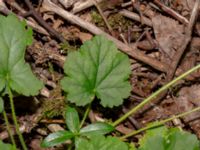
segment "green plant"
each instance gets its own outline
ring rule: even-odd
[[[196,136],[187,132],[185,132],[181,130],[178,128],[171,128],[169,129],[164,126],[161,126],[159,127],[147,130],[144,136],[140,139],[139,144],[140,145],[138,149],[139,150],[199,150],[200,146],[200,144]]]
[[[100,122],[94,123],[89,125],[82,128],[80,126],[80,122],[78,113],[75,109],[71,107],[67,107],[65,115],[65,121],[67,126],[69,130],[65,130],[56,132],[48,135],[41,144],[42,147],[49,147],[57,145],[65,142],[70,139],[74,142],[76,143],[76,149],[78,149],[77,141],[78,143],[84,139],[90,139],[94,136],[98,136],[106,134],[114,130],[113,126],[110,125],[106,123]]]
[[[134,143],[129,144],[124,142],[119,138],[110,136],[107,137],[103,135],[114,131],[114,127],[106,123],[96,123],[85,126],[87,127],[80,128],[80,122],[79,117],[77,111],[73,108],[67,106],[65,117],[66,124],[69,130],[58,131],[47,136],[42,143],[42,147],[50,147],[66,142],[67,140],[71,140],[73,144],[69,144],[68,147],[70,149],[74,147],[77,150],[137,150],[133,144]],[[178,128],[171,128],[169,129],[161,124],[160,122],[156,122],[148,125],[146,129],[147,130],[144,136],[140,138],[138,150],[199,150],[200,146],[200,142],[195,135],[191,134],[192,133],[185,132]]]
[[[119,139],[116,137],[109,136],[107,137],[100,135],[95,135],[89,139],[84,138],[80,138],[76,140],[75,147],[76,145],[76,150],[128,150],[129,148],[127,143],[123,142]]]
[[[74,52],[69,55],[64,67],[65,73],[67,76],[61,81],[62,89],[68,93],[67,97],[69,101],[73,102],[77,105],[85,106],[87,104],[90,104],[93,100],[95,96],[101,100],[101,104],[105,107],[106,106],[112,107],[122,104],[122,99],[127,97],[130,89],[129,85],[127,80],[130,73],[130,64],[123,55],[123,54],[118,53],[122,59],[118,59],[112,52],[116,53],[117,48],[109,48],[113,47],[113,43],[107,40],[102,36],[97,36],[91,40],[87,42],[82,46],[78,52]],[[153,100],[157,96],[162,92],[172,86],[178,81],[182,79],[186,76],[199,68],[200,68],[200,65],[198,65],[177,78],[173,80],[148,97],[137,106],[132,109],[124,115],[111,124],[113,127],[116,126],[123,121],[128,117],[137,111],[146,104]],[[152,126],[148,126],[121,137],[122,140],[140,132],[157,127],[177,117],[182,117],[186,115],[195,111],[199,111],[200,107],[199,107],[187,112],[183,113],[165,120],[162,120],[158,123]],[[84,140],[83,141],[88,149],[88,147],[92,147],[93,138]],[[114,67],[114,72],[118,73],[117,76],[112,76],[113,63],[116,61],[120,62]],[[103,88],[105,93],[101,94],[98,90],[102,88],[101,84],[104,84]],[[115,86],[118,87],[118,85],[122,85],[119,91],[115,89]],[[189,139],[189,134],[183,134],[175,132],[181,136],[187,135]],[[126,93],[122,96],[120,92],[122,92],[126,89]],[[110,91],[110,86],[116,90]],[[123,65],[118,68],[119,63]],[[105,77],[110,79],[104,81]],[[131,149],[136,149],[133,145]],[[116,101],[116,95],[119,98]],[[89,105],[87,111],[89,110],[90,106]],[[141,146],[139,149],[143,150]],[[107,95],[102,97],[103,94]],[[117,80],[121,78],[123,80]],[[116,58],[116,60],[111,58]],[[125,61],[126,63],[121,63]],[[124,70],[121,69],[122,66]],[[108,97],[106,100],[106,96]],[[86,116],[86,112],[84,116]],[[98,135],[97,133],[94,134]],[[171,134],[171,132],[168,133]]]
[[[71,52],[68,56],[64,66],[64,70],[66,75],[67,76],[62,79],[61,83],[63,90],[68,93],[67,98],[69,101],[75,103],[76,105],[83,106],[90,103],[94,100],[95,96],[101,100],[101,104],[105,107],[107,106],[109,107],[118,106],[122,104],[124,98],[126,98],[129,96],[131,89],[130,83],[129,83],[128,79],[131,72],[129,59],[126,55],[118,51],[114,43],[108,40],[103,36],[95,36],[92,40],[85,42],[81,47],[79,51]]]
[[[15,146],[10,144],[7,144],[3,143],[0,139],[0,148],[3,150],[16,150],[16,147]]]
[[[21,134],[19,130],[19,126],[16,118],[13,99],[13,95],[12,91],[16,92],[25,96],[36,95],[42,87],[42,83],[35,77],[31,70],[30,65],[26,64],[24,59],[25,51],[26,46],[32,44],[32,30],[26,27],[26,22],[20,22],[16,16],[12,15],[5,17],[1,15],[0,18],[0,74],[0,86],[1,98],[5,95],[9,96],[13,119],[16,129],[18,135],[23,148],[25,150],[27,149],[25,143]],[[0,107],[2,111],[3,109],[3,101],[0,97]],[[4,117],[6,121],[7,119],[5,111],[3,111]],[[14,146],[16,146],[13,139],[12,134],[10,134]],[[9,126],[7,121],[7,125]]]

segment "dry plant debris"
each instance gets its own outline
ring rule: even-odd
[[[96,35],[103,35],[115,44],[120,51],[129,56],[131,64],[131,74],[129,79],[132,90],[130,95],[124,102],[121,107],[107,108],[102,107],[97,99],[91,106],[91,110],[85,124],[92,122],[106,120],[115,120],[142,101],[158,89],[178,76],[200,63],[200,37],[199,4],[198,0],[155,0],[151,1],[145,0],[113,0],[109,1],[103,0],[39,0],[35,1],[27,0],[23,1],[11,0],[0,0],[0,14],[6,16],[13,12],[20,20],[24,20],[34,30],[34,39],[33,44],[27,47],[25,58],[26,62],[30,64],[32,70],[45,85],[38,96],[28,98],[35,107],[33,108],[23,101],[27,100],[25,97],[16,102],[16,110],[21,132],[26,134],[25,142],[30,149],[39,150],[41,141],[50,131],[46,126],[57,123],[61,128],[65,127],[63,116],[64,109],[70,102],[66,102],[67,96],[61,88],[60,82],[64,75],[64,63],[68,58],[68,54],[75,52],[87,41],[92,39]],[[150,122],[167,118],[174,115],[188,111],[200,106],[200,71],[198,70],[179,82],[172,88],[162,93],[153,101],[118,126],[117,127],[118,132],[112,134],[115,136],[143,127]],[[196,135],[200,140],[200,112],[195,112],[180,119],[176,119],[166,124],[170,127],[177,126]],[[9,142],[9,136],[4,123],[4,119],[0,119],[0,138]],[[81,117],[84,117],[85,107],[77,107],[77,110]],[[13,126],[8,105],[6,102],[5,107],[9,120]],[[135,143],[143,135],[141,134],[129,139],[130,141]],[[66,144],[53,148],[45,148],[48,150],[65,149]],[[12,135],[16,134],[15,130],[12,130]],[[13,99],[19,99],[18,94]],[[26,119],[29,117],[34,119]]]

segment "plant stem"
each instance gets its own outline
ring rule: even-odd
[[[82,120],[80,124],[80,129],[81,129],[90,111],[91,105],[91,103],[90,103],[87,108],[85,112]]]
[[[118,119],[113,123],[111,124],[114,126],[116,126],[127,118],[131,115],[137,111],[146,104],[151,101],[162,92],[165,90],[166,90],[173,85],[178,81],[182,79],[191,73],[200,68],[200,64],[192,68],[186,72],[176,78],[170,82],[168,83],[164,86],[155,92],[140,103],[140,104],[133,108],[128,112]]]
[[[157,127],[166,123],[167,122],[168,122],[176,118],[179,118],[187,115],[193,113],[193,112],[198,111],[200,110],[200,107],[196,107],[198,108],[195,108],[189,111],[182,113],[178,115],[173,116],[164,120],[162,120],[156,123],[157,124],[149,125],[147,126],[138,130],[132,132],[128,134],[121,137],[119,138],[123,140],[127,138],[137,134],[146,130]]]
[[[9,135],[11,139],[11,141],[15,148],[16,148],[16,144],[14,138],[14,137],[10,128],[10,126],[6,113],[4,109],[3,114],[3,116],[5,121],[7,130]]]
[[[16,131],[19,137],[20,142],[22,146],[23,150],[27,150],[27,148],[25,142],[21,133],[19,129],[19,124],[18,126],[16,115],[14,106],[13,97],[10,87],[8,85],[8,89],[7,87],[9,96],[11,108],[12,116],[14,122],[15,128],[16,126]]]

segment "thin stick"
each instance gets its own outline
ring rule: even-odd
[[[59,41],[64,42],[62,43],[66,42],[65,38],[59,33],[44,21],[42,17],[36,12],[31,3],[29,0],[25,0],[26,5],[27,5],[30,10],[29,11],[29,15],[32,15],[40,25],[44,27],[47,31],[49,31],[51,35],[56,37]]]
[[[196,66],[186,72],[173,80],[155,92],[140,103],[140,104],[133,108],[128,112],[118,119],[113,123],[111,124],[114,126],[116,126],[127,118],[131,115],[133,114],[140,109],[145,105],[150,102],[157,96],[161,93],[166,90],[173,85],[178,81],[186,77],[186,76],[200,68],[200,64]]]
[[[177,118],[179,118],[183,117],[192,113],[200,110],[200,107],[196,107],[198,108],[195,108],[189,111],[182,113],[178,115],[173,116],[164,120],[162,120],[156,123],[157,124],[149,125],[147,126],[138,130],[132,132],[128,134],[121,137],[120,138],[121,140],[125,140],[125,139],[137,134],[149,129],[157,127],[162,125]]]
[[[49,33],[47,33],[47,31],[43,28],[37,24],[36,24],[33,22],[25,19],[20,16],[17,15],[17,17],[21,20],[25,20],[28,26],[32,27],[35,31],[45,35],[49,35]],[[6,15],[9,15],[10,13],[14,13],[8,9],[3,1],[4,0],[0,0],[0,12]]]
[[[105,23],[110,33],[112,33],[113,30],[112,29],[106,18],[98,4],[96,0],[92,0],[95,6],[99,12]]]
[[[124,16],[135,21],[140,22],[141,22],[140,16],[137,14],[133,12],[131,12],[127,10],[123,9],[125,10],[121,10],[119,13]],[[142,18],[142,23],[148,26],[152,27],[152,21],[146,17],[144,15]]]
[[[170,15],[182,23],[186,25],[190,22],[186,19],[186,18],[182,16],[172,9],[168,7],[163,4],[158,0],[154,0],[154,3],[158,5],[162,10]]]
[[[117,39],[106,33],[92,24],[87,22],[84,20],[70,13],[59,7],[53,3],[49,0],[44,0],[43,4],[43,8],[47,10],[45,11],[50,11],[55,13],[64,18],[70,22],[79,26],[89,31],[94,34],[98,35],[100,34],[104,35],[109,39],[113,41],[120,50],[134,58],[147,64],[160,71],[164,72],[168,71],[166,69],[166,64],[163,63],[159,61],[144,54],[136,49],[133,49],[127,45]]]

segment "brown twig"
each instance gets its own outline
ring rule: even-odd
[[[163,63],[159,61],[144,54],[136,49],[133,49],[127,45],[115,38],[103,31],[94,25],[72,14],[67,11],[64,10],[50,1],[51,0],[44,0],[43,4],[43,8],[47,9],[46,10],[46,11],[50,11],[55,13],[64,18],[70,22],[79,26],[87,30],[96,35],[97,35],[101,34],[106,36],[108,39],[113,41],[119,49],[130,56],[151,66],[157,70],[164,72],[166,72],[166,65]]]
[[[169,72],[167,74],[167,82],[168,82],[173,79],[175,72],[182,56],[187,46],[191,40],[192,37],[191,36],[194,24],[195,24],[196,19],[198,15],[199,4],[200,2],[199,0],[196,0],[194,7],[192,11],[189,23],[187,26],[186,31],[185,38],[181,47],[177,50],[176,55],[171,59],[173,60],[170,66]]]
[[[165,83],[166,83],[172,80],[177,69],[179,63],[183,54],[185,51],[187,47],[187,46],[191,40],[192,37],[191,36],[194,24],[195,24],[196,19],[198,15],[199,5],[200,1],[198,0],[196,0],[195,4],[192,11],[189,23],[187,26],[185,34],[185,40],[184,38],[182,46],[178,49],[176,53],[172,59],[172,62],[169,67],[166,78]],[[154,100],[154,104],[155,103],[161,102],[159,101],[161,100],[167,95],[168,91],[167,89],[166,91],[165,91],[158,96],[160,97],[158,97]],[[148,110],[152,106],[147,106],[145,109],[140,112],[140,113],[144,113],[143,112]]]
[[[23,18],[22,17],[17,15],[17,17],[21,20],[25,20],[28,26],[32,27],[35,31],[44,35],[49,35],[46,30],[37,24],[29,20],[27,20]],[[0,0],[0,12],[4,14],[5,15],[9,15],[7,14],[14,13],[8,9],[3,1],[4,0]]]
[[[78,1],[78,2],[74,4],[74,6],[72,10],[72,13],[77,13],[86,9],[94,5],[95,4],[91,1],[93,0],[85,0],[83,1]],[[96,0],[98,4],[99,3],[103,1],[104,0]]]
[[[103,19],[108,29],[111,34],[113,33],[113,31],[105,16],[103,13],[96,0],[92,0],[95,6]]]
[[[134,117],[130,116],[129,115],[128,119],[131,123],[136,129],[140,129],[142,126],[141,125]],[[128,112],[128,110],[124,107],[123,106],[122,110],[124,114]]]
[[[37,13],[29,0],[25,0],[25,2],[29,9],[28,15],[30,15],[34,17],[38,23],[42,26],[48,31],[49,31],[52,36],[54,36],[60,41],[64,43],[66,42],[66,41],[63,36],[54,29],[44,21],[42,17],[41,18],[40,14]]]
[[[182,23],[186,25],[189,23],[187,19],[179,14],[177,12],[170,8],[161,3],[159,0],[154,0],[154,3],[158,5],[162,10],[170,15]]]
[[[177,50],[177,54],[175,55],[174,56],[172,60],[173,60],[168,70],[166,79],[164,83],[166,83],[173,79],[175,73],[178,65],[182,56],[182,55],[184,52],[191,39],[191,35],[194,23],[195,23],[196,18],[198,14],[198,12],[199,0],[197,0],[193,9],[189,24],[188,23],[185,36],[185,40],[183,41],[183,45]],[[168,91],[167,90],[162,93],[156,98],[155,98],[154,102],[150,103],[150,104],[145,106],[138,114],[142,114],[146,112],[150,109],[152,108],[158,103],[167,95]]]
[[[124,16],[128,18],[136,21],[141,22],[140,16],[137,14],[133,12],[131,12],[127,10],[123,9],[125,10],[121,10],[119,13]],[[142,23],[148,26],[152,27],[152,21],[146,17],[143,16],[142,20],[143,22]]]

